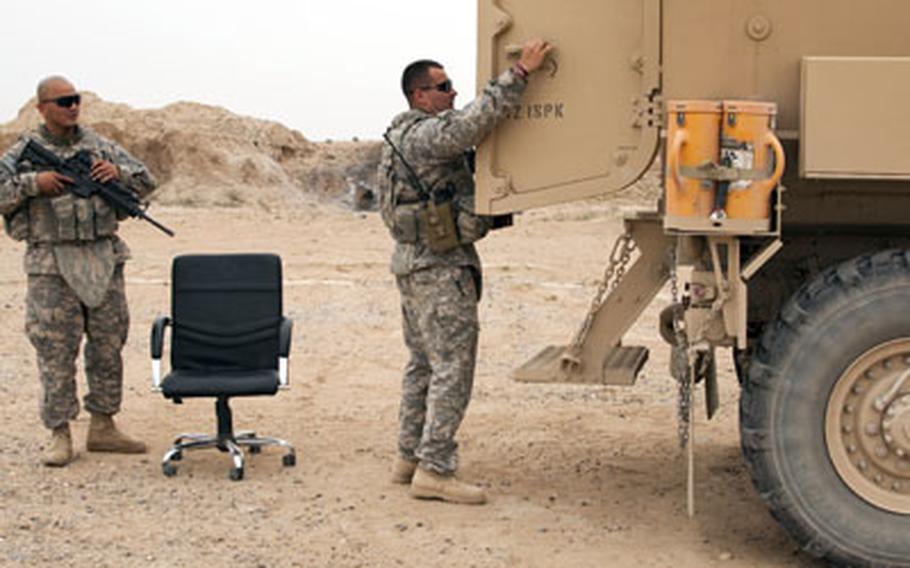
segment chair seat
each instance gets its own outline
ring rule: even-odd
[[[279,383],[279,375],[277,370],[267,369],[257,370],[227,370],[216,374],[209,370],[202,371],[176,370],[168,374],[161,383],[162,394],[167,398],[237,396],[274,395],[278,391]]]

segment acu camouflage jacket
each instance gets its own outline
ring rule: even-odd
[[[466,161],[466,153],[483,140],[510,109],[518,104],[527,82],[508,70],[485,86],[477,98],[460,110],[450,110],[434,115],[413,108],[396,116],[388,130],[388,135],[429,191],[451,184],[455,190],[453,201],[461,210],[474,212],[474,184],[473,175]],[[473,243],[465,244],[444,252],[433,252],[423,240],[414,243],[396,242],[391,264],[392,274],[403,275],[422,269],[437,266],[472,266],[480,270],[480,261]],[[378,169],[378,185],[380,189],[380,209],[385,219],[392,207],[390,201],[394,193],[399,203],[413,203],[419,200],[418,192],[407,182],[407,174],[399,159],[394,158],[391,148],[385,143]]]
[[[26,274],[61,274],[87,305],[98,304],[106,289],[114,267],[129,258],[129,249],[117,235],[120,217],[101,197],[82,198],[65,191],[57,196],[40,196],[36,180],[38,171],[28,162],[20,161],[22,150],[29,140],[35,141],[65,160],[86,148],[94,157],[114,163],[120,169],[120,182],[143,198],[155,190],[156,182],[145,166],[120,146],[85,127],[78,127],[74,137],[66,140],[57,139],[43,125],[25,133],[0,159],[0,212],[3,216],[7,231],[14,239],[28,241],[24,262]]]

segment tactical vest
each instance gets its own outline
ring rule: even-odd
[[[50,243],[92,241],[101,238],[108,238],[116,233],[118,224],[118,213],[99,196],[95,195],[88,198],[82,198],[66,191],[60,195],[52,197],[42,196],[29,198],[21,207],[11,214],[4,216],[4,229],[12,239],[34,243]],[[19,163],[18,174],[32,172],[31,163]]]
[[[98,194],[87,198],[81,198],[68,192],[56,197],[31,199],[28,205],[28,218],[29,224],[28,241],[33,242],[57,242],[90,241],[111,236],[116,233],[118,223],[116,212]]]
[[[436,181],[434,185],[424,191],[408,178],[405,163],[388,147],[384,150],[391,153],[387,167],[384,172],[386,188],[380,195],[380,213],[382,218],[396,242],[408,244],[422,243],[438,253],[460,245],[469,244],[484,237],[492,226],[492,217],[474,214],[473,191],[464,191],[464,187],[472,184],[473,173],[466,157],[463,167],[455,170],[448,176]],[[401,148],[408,132],[425,118],[419,118],[404,126],[396,145]],[[407,199],[402,198],[403,189],[410,189],[412,194],[418,196]]]

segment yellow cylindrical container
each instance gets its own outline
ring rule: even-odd
[[[667,148],[665,184],[665,226],[672,227],[679,225],[674,219],[696,217],[708,218],[713,208],[715,183],[709,180],[689,178],[681,174],[680,168],[695,167],[717,162],[719,155],[719,143],[723,107],[720,101],[695,100],[691,101],[668,101],[667,106]]]
[[[757,179],[736,181],[731,183],[728,189],[724,210],[728,219],[753,220],[769,219],[771,212],[770,194],[779,182],[784,170],[785,160],[782,146],[773,132],[776,120],[777,107],[775,103],[744,101],[724,101],[720,146],[720,164],[743,170],[764,173]]]

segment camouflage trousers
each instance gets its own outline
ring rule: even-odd
[[[85,409],[93,413],[114,414],[119,411],[122,398],[122,366],[121,351],[127,337],[129,319],[124,286],[123,265],[119,265],[115,270],[103,302],[95,309],[84,305],[63,278],[57,275],[29,275],[26,304],[26,332],[36,351],[38,368],[43,389],[40,405],[42,421],[49,430],[60,426],[75,418],[80,411],[76,392],[76,361],[83,335],[86,339],[83,352],[88,391],[84,398]]]
[[[411,355],[404,372],[400,405],[398,446],[400,455],[407,459],[420,461],[422,467],[443,474],[453,473],[458,466],[457,445],[454,439],[471,397],[479,331],[477,311],[478,293],[474,269],[466,266],[450,266],[424,269],[396,278],[401,297],[404,338]]]

